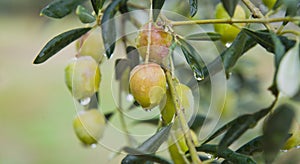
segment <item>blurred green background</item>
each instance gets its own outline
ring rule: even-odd
[[[69,59],[75,55],[74,45],[70,45],[63,50],[54,58],[49,60],[46,64],[34,65],[32,63],[37,54],[47,41],[56,35],[64,31],[77,27],[82,27],[80,21],[71,16],[63,20],[54,21],[49,18],[39,16],[39,12],[50,0],[35,1],[35,0],[12,1],[8,0],[0,0],[0,48],[1,52],[0,61],[0,157],[0,164],[26,164],[43,163],[47,164],[60,163],[84,163],[88,164],[101,163],[108,163],[108,156],[112,154],[106,149],[98,147],[94,149],[83,147],[73,132],[72,123],[73,118],[76,113],[75,106],[72,98],[64,83],[64,69]],[[117,163],[112,160],[111,163]]]
[[[64,31],[83,26],[77,17],[69,16],[61,20],[55,20],[48,18],[39,16],[39,12],[50,0],[35,1],[33,0],[13,1],[7,0],[0,0],[0,48],[1,52],[0,63],[0,164],[28,164],[43,163],[47,164],[58,163],[83,163],[87,164],[104,163],[119,163],[122,157],[122,155],[110,160],[113,153],[105,148],[99,146],[94,149],[83,147],[73,132],[72,121],[76,112],[76,102],[74,102],[64,83],[64,69],[70,58],[74,57],[75,51],[74,44],[69,45],[44,64],[38,65],[33,65],[32,63],[36,55],[49,39]],[[261,82],[257,88],[264,91],[261,93],[252,93],[247,89],[233,88],[229,89],[227,103],[223,112],[223,119],[219,125],[230,120],[235,116],[251,111],[250,109],[257,109],[267,106],[272,98],[270,94],[266,89],[271,84],[273,68],[273,60],[272,55],[260,55],[267,52],[261,48],[257,47],[250,51],[252,55],[243,57],[240,62],[247,69],[240,69],[239,71],[248,75],[248,80],[259,78]],[[103,101],[103,108],[113,108],[111,100]],[[237,102],[236,97],[244,94],[242,104],[236,105]],[[119,140],[119,136],[109,136],[111,143],[108,144],[114,144],[114,140]],[[258,133],[247,133],[244,139],[250,139]],[[110,91],[110,86],[105,86],[104,94]],[[228,84],[229,86],[235,86],[234,78]],[[208,10],[213,7],[208,5]],[[236,90],[241,91],[237,95]],[[149,130],[141,128],[137,130]],[[112,62],[106,65],[113,65]],[[229,109],[236,108],[236,111]],[[257,104],[253,103],[253,100],[257,102]],[[260,131],[259,127],[256,131]]]

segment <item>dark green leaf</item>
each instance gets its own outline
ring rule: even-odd
[[[243,54],[256,45],[256,42],[250,37],[245,34],[243,29],[238,35],[229,48],[225,49],[226,50],[221,53],[221,60],[219,56],[205,67],[204,66],[203,71],[206,79],[207,78],[209,77],[209,74],[213,75],[225,68],[225,71],[227,75],[228,76],[232,69],[235,65],[238,60]]]
[[[264,158],[266,163],[272,163],[279,152],[279,151],[283,146],[285,142],[289,132],[290,126],[291,128],[292,123],[295,113],[292,106],[288,105],[285,104],[278,107],[270,116],[265,123],[263,130],[263,139],[264,147],[263,145],[264,153]]]
[[[273,7],[273,10],[275,10],[280,7],[283,3],[283,0],[276,0],[276,2]]]
[[[152,7],[153,11],[153,20],[155,23],[160,13],[161,8],[162,8],[165,1],[166,0],[154,0],[152,1],[153,3]]]
[[[200,40],[209,41],[213,41],[220,40],[221,36],[220,34],[212,32],[207,32],[209,33],[197,33],[186,36],[185,35],[185,39],[189,40],[193,40],[202,41]]]
[[[262,136],[258,136],[260,137],[257,137],[240,147],[240,148],[235,152],[247,155],[253,155],[255,153],[262,152],[263,150],[263,145]]]
[[[277,97],[270,106],[252,114],[246,114],[238,117],[226,124],[219,129],[208,138],[203,144],[210,142],[212,140],[223,133],[227,130],[228,130],[225,135],[220,142],[220,149],[223,149],[227,147],[236,140],[247,130],[254,127],[259,120],[269,113],[277,101]]]
[[[124,72],[125,71],[130,68],[130,63],[128,59],[117,59],[115,62],[115,76],[116,80],[120,80],[121,79]]]
[[[131,67],[131,69],[138,65],[139,63],[139,55],[138,51],[135,47],[131,46],[128,46],[126,49],[126,53],[128,61],[129,60]]]
[[[171,162],[163,158],[152,154],[148,154],[137,149],[132,148],[128,147],[124,147],[123,150],[128,153],[133,155],[131,156],[134,157],[135,157],[139,159],[138,161],[131,161],[133,160],[129,158],[122,160],[122,164],[132,164],[133,162],[138,163],[143,163],[147,161],[156,162],[156,163],[165,164],[171,164]]]
[[[78,5],[76,10],[76,14],[79,18],[82,23],[91,23],[95,21],[96,19],[87,9],[80,5]]]
[[[155,153],[163,142],[167,140],[172,124],[168,124],[170,125],[163,127],[156,133],[140,145],[137,149],[142,152],[151,154]],[[143,163],[146,161],[144,160],[139,158],[138,156],[128,154],[122,161],[122,163]]]
[[[81,36],[88,32],[92,28],[77,28],[79,29],[74,29],[60,34],[49,41],[42,49],[37,56],[34,61],[34,64],[39,64],[44,62],[72,42],[77,39]]]
[[[188,124],[193,131],[197,134],[202,126],[205,120],[206,119],[208,119],[204,116],[199,114],[197,114],[194,119],[192,118],[188,123]]]
[[[115,21],[113,18],[117,11],[123,0],[115,0],[111,2],[105,10],[101,21],[102,33],[103,40],[105,49],[106,49],[106,54],[109,59],[114,51],[116,39],[116,32]]]
[[[92,6],[96,14],[97,16],[98,14],[100,9],[102,8],[105,1],[106,0],[91,0]]]
[[[268,51],[272,53],[276,52],[275,51],[275,44],[273,39],[272,38],[273,35],[275,35],[274,33],[267,31],[253,31],[249,29],[243,29],[243,31]],[[287,38],[283,36],[277,36],[280,40],[284,46],[285,47],[285,51],[287,51],[294,46],[295,42],[294,40],[290,40]]]
[[[297,11],[299,6],[298,3],[299,5],[299,0],[283,0],[283,3],[286,7],[286,16],[288,16],[292,17],[297,15]],[[286,25],[288,22],[285,22]]]
[[[190,16],[192,17],[197,13],[198,7],[198,0],[189,0],[190,12]]]
[[[135,121],[134,124],[137,124],[144,123],[156,126],[158,125],[160,119],[158,118],[151,118],[153,119],[143,120]]]
[[[230,17],[233,17],[235,10],[236,7],[239,1],[240,0],[221,0],[222,3],[225,9]]]
[[[196,80],[200,80],[204,79],[204,76],[203,69],[205,66],[205,64],[201,57],[198,53],[195,48],[183,39],[179,38],[178,39],[181,45],[181,49],[185,57],[187,62],[190,66],[194,73],[196,77]]]
[[[214,154],[215,156],[223,158],[235,164],[255,164],[255,161],[254,161],[249,157],[245,155],[238,153],[235,152],[227,148],[221,151],[219,150],[218,145],[215,145],[205,144],[195,148],[197,149],[195,150],[202,152],[211,153],[209,154]]]
[[[43,15],[45,15],[49,17],[56,18],[62,18],[67,15],[71,13],[72,11],[76,9],[77,5],[81,4],[82,3],[86,1],[84,0],[54,0],[44,8],[42,9],[40,14]]]

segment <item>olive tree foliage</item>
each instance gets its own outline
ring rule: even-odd
[[[278,101],[283,97],[289,101],[298,103],[300,99],[300,8],[299,0],[272,0],[268,1],[236,0],[207,1],[193,0],[178,1],[152,0],[139,1],[129,0],[54,0],[41,10],[41,15],[56,19],[62,19],[68,15],[74,13],[85,26],[60,33],[54,37],[43,47],[34,60],[33,64],[40,64],[45,62],[71,43],[77,41],[95,28],[101,29],[101,36],[104,54],[106,59],[110,60],[115,54],[117,44],[123,44],[127,54],[126,58],[116,59],[116,65],[121,66],[115,68],[115,80],[122,82],[129,79],[129,75],[126,70],[130,71],[136,66],[149,60],[149,54],[146,54],[145,61],[141,61],[136,46],[131,44],[128,39],[118,38],[118,32],[117,24],[122,24],[122,29],[126,29],[129,25],[141,29],[142,25],[135,19],[135,15],[126,14],[134,11],[141,10],[150,15],[148,23],[161,24],[167,33],[172,35],[172,40],[169,46],[171,66],[167,67],[160,63],[165,75],[170,101],[174,106],[173,112],[170,121],[164,122],[159,117],[151,120],[144,120],[139,122],[153,125],[157,127],[157,132],[136,147],[132,144],[119,149],[129,154],[122,161],[122,163],[178,163],[177,159],[155,155],[160,146],[168,141],[172,127],[178,124],[184,134],[183,140],[187,149],[180,149],[181,144],[176,144],[177,150],[169,148],[171,156],[174,151],[178,151],[184,162],[197,163],[205,162],[224,163],[258,163],[253,155],[260,154],[265,163],[272,163],[292,136],[294,138],[292,148],[299,144],[300,136],[295,136],[299,130],[291,131],[295,118],[295,107],[286,103],[279,104]],[[207,124],[205,115],[197,114],[194,121],[186,120],[182,109],[184,105],[180,103],[176,87],[178,80],[174,75],[174,60],[179,57],[172,54],[173,50],[178,49],[182,52],[182,59],[190,66],[189,70],[194,75],[198,86],[208,85],[211,77],[223,70],[228,79],[239,77],[241,89],[255,90],[255,82],[248,78],[246,73],[234,69],[244,67],[238,60],[255,47],[265,48],[265,56],[271,53],[274,60],[274,72],[270,72],[274,78],[268,89],[274,98],[268,107],[253,110],[256,112],[241,115],[235,118],[230,118],[225,124],[215,131],[206,139],[200,142],[193,138],[192,133],[183,130],[191,130],[199,134],[199,129]],[[200,32],[189,35],[183,36],[176,32],[176,27],[184,27],[188,29],[189,25],[229,25],[238,30],[237,34],[230,43],[224,43],[225,34],[216,29],[205,32]],[[204,42],[215,42],[219,44],[224,44],[217,58],[209,63],[204,62],[199,52],[191,42],[200,45]],[[263,119],[263,128],[260,136],[256,136],[243,145],[234,146],[238,148],[233,150],[232,145],[243,135],[251,129],[256,128],[257,123]],[[207,5],[216,7],[218,2],[223,6],[226,17],[205,17],[214,13],[201,13],[200,7]],[[161,12],[166,9],[171,10],[187,17],[187,20],[179,21],[169,18]],[[88,110],[97,108],[98,92],[95,92],[85,106]],[[237,6],[241,6],[246,11],[244,18],[235,17]],[[118,112],[123,109],[117,109],[105,115],[107,121]],[[138,110],[139,102],[134,101],[130,110]],[[210,153],[214,158],[208,158]],[[117,17],[122,17],[122,19],[113,19]],[[222,31],[226,26],[221,26]],[[150,53],[150,47],[146,53]]]

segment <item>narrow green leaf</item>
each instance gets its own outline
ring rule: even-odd
[[[74,10],[76,9],[77,5],[81,4],[86,1],[84,0],[55,0],[50,3],[44,8],[41,11],[40,15],[45,15],[49,17],[56,18],[62,18],[69,14]]]
[[[172,164],[171,162],[159,156],[152,154],[148,154],[137,149],[128,147],[124,147],[123,150],[126,152],[139,159],[138,161],[132,161],[132,159],[128,158],[130,159],[122,160],[122,164],[132,164],[133,162],[138,163],[143,163],[147,161],[156,162],[156,163],[165,164]]]
[[[103,5],[105,1],[106,0],[91,0],[92,6],[97,16],[98,14],[100,9],[102,9]]]
[[[111,2],[105,10],[103,14],[102,21],[101,19],[102,34],[104,45],[106,52],[107,57],[110,58],[113,52],[114,52],[116,39],[116,32],[115,21],[113,18],[117,11],[118,11],[118,7],[119,7],[123,0],[115,0]]]
[[[138,150],[144,153],[152,154],[156,152],[163,142],[167,140],[172,124],[167,125],[169,126],[162,127],[159,131],[149,138],[144,142],[137,148]],[[127,163],[137,163],[146,162],[142,159],[141,159],[137,156],[129,154],[122,160],[122,164],[124,161],[124,164]]]
[[[123,74],[126,70],[130,68],[130,63],[128,59],[117,59],[115,62],[115,79],[117,80],[121,80]]]
[[[190,128],[191,129],[197,134],[202,126],[204,122],[207,118],[205,116],[198,114],[197,114],[194,119],[191,119],[188,123],[188,124]]]
[[[204,41],[213,41],[220,40],[221,36],[220,34],[212,32],[207,32],[209,33],[197,33],[186,36],[185,35],[185,39],[189,40]]]
[[[44,62],[54,55],[69,44],[80,37],[81,36],[88,32],[88,31],[92,29],[90,27],[88,28],[80,28],[71,30],[58,35],[52,39],[44,46],[35,59],[33,63],[35,64],[39,64]]]
[[[153,0],[152,3],[153,3],[152,7],[153,11],[153,20],[155,23],[160,13],[161,8],[162,8],[165,1],[166,0]]]
[[[179,38],[178,39],[181,45],[181,49],[185,57],[188,64],[189,64],[191,68],[194,72],[196,79],[196,80],[200,80],[204,79],[204,74],[203,69],[205,66],[205,64],[201,57],[198,53],[195,48],[183,39]]]
[[[144,120],[135,121],[134,124],[137,124],[144,123],[156,126],[158,125],[160,119],[158,118],[154,118],[150,119]]]
[[[139,63],[139,55],[138,51],[135,47],[131,46],[128,46],[126,49],[126,53],[127,59],[128,59],[130,63],[131,69],[138,65]]]
[[[236,7],[239,1],[240,0],[221,0],[222,3],[225,9],[230,17],[233,17],[235,10]]]
[[[244,32],[253,39],[259,44],[263,47],[268,51],[272,53],[276,52],[275,51],[275,44],[273,38],[272,40],[273,35],[275,35],[274,33],[267,31],[253,31],[249,29],[243,29]],[[294,46],[295,42],[294,40],[290,40],[286,37],[282,36],[277,36],[280,40],[284,46],[285,47],[285,51],[287,51]]]
[[[264,158],[266,163],[272,163],[275,158],[279,152],[279,151],[283,146],[285,142],[289,132],[295,113],[292,106],[284,104],[276,108],[275,110],[266,121],[263,130],[263,140],[264,146],[263,144],[264,154]]]
[[[197,13],[198,7],[198,0],[189,0],[190,12],[190,16],[192,17]]]
[[[76,14],[79,18],[82,23],[91,23],[95,21],[96,19],[86,8],[80,5],[78,5],[76,9]]]
[[[238,117],[226,124],[220,128],[209,137],[203,144],[210,142],[212,140],[226,131],[228,131],[227,132],[220,142],[220,148],[224,148],[223,149],[227,147],[234,141],[240,137],[244,132],[250,128],[253,128],[259,120],[263,117],[268,114],[273,107],[277,101],[277,98],[276,98],[269,107],[263,109],[259,111],[252,114],[246,114]]]
[[[218,145],[215,145],[205,144],[198,147],[196,147],[196,150],[200,152],[204,152],[212,154],[216,155],[215,156],[223,158],[235,164],[255,164],[255,161],[249,157],[245,155],[238,153],[235,152],[227,148],[221,151],[219,149]]]

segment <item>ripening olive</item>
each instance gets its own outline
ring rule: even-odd
[[[96,92],[97,92],[99,88],[99,84],[101,79],[101,75],[100,70],[98,64],[92,57],[88,56],[83,56],[85,57],[80,57],[76,59],[74,59],[69,63],[65,69],[65,81],[68,88],[72,94],[74,98],[79,100],[82,99],[90,97]]]
[[[163,70],[160,66],[160,65],[153,63],[150,63],[146,64],[142,64],[137,66],[131,71],[129,80],[130,90],[135,99],[143,108],[147,109],[151,109],[156,106],[158,105],[165,95],[166,91],[166,81],[165,74]]]
[[[147,52],[147,48],[149,41],[149,35],[150,33],[150,38],[149,61],[151,61],[160,64],[164,63],[168,58],[169,50],[170,45],[171,47],[173,37],[170,33],[166,32],[165,31],[163,27],[158,25],[155,23],[146,23],[141,29],[136,40],[137,44],[137,47],[142,58],[145,59],[146,57]]]

